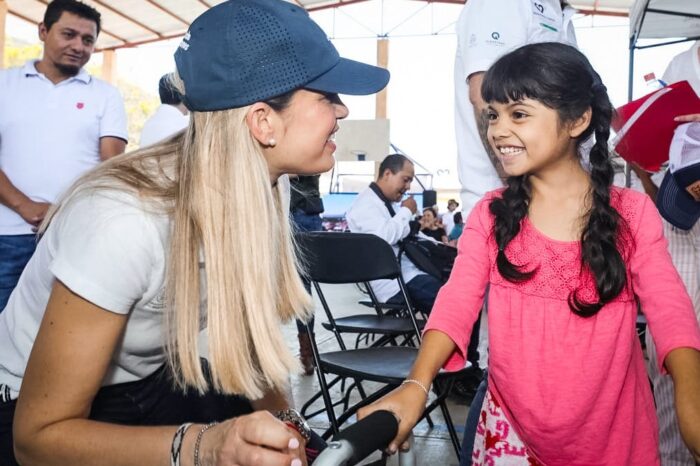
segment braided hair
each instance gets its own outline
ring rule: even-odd
[[[610,193],[614,172],[609,156],[608,145],[613,108],[600,77],[583,54],[573,47],[564,44],[551,42],[526,45],[500,58],[486,73],[482,86],[482,95],[485,101],[506,103],[527,98],[535,100],[556,111],[562,123],[573,122],[591,108],[591,123],[577,139],[577,145],[595,135],[595,143],[589,155],[591,187],[589,192],[590,208],[585,215],[586,222],[581,234],[582,270],[589,269],[594,278],[598,297],[597,302],[586,302],[578,297],[578,288],[568,296],[569,307],[576,314],[583,317],[593,316],[624,289],[627,278],[624,260],[617,242],[625,222],[610,204]],[[527,214],[532,191],[527,175],[508,177],[502,197],[493,199],[488,207],[495,219],[494,236],[498,247],[497,266],[499,273],[510,282],[528,281],[536,272],[510,262],[505,252],[506,247],[520,231],[522,221]]]

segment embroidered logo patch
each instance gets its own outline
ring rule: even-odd
[[[183,38],[183,39],[179,45],[179,48],[184,49],[182,50],[186,51],[188,50],[190,45],[189,44],[187,41],[189,41],[191,39],[191,35],[189,31],[188,31]]]
[[[696,181],[686,187],[686,191],[693,197],[695,201],[700,201],[700,181]]]

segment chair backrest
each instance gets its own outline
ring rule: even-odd
[[[400,277],[400,267],[392,247],[384,240],[374,234],[335,232],[311,232],[297,234],[297,240],[304,265],[307,269],[308,277],[315,282],[333,284],[366,282],[378,279],[395,279]]]

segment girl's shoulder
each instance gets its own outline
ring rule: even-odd
[[[623,219],[630,225],[636,225],[639,221],[642,215],[643,210],[648,207],[651,201],[647,194],[633,189],[613,186],[610,191],[610,203],[618,212]]]
[[[493,222],[494,218],[490,210],[490,206],[493,200],[501,198],[506,188],[505,187],[487,192],[475,205],[470,214],[469,217],[475,216],[479,218],[481,222],[486,226],[490,226]],[[465,225],[469,224],[468,218],[465,222]]]
[[[479,200],[475,206],[475,210],[479,208],[488,210],[489,206],[493,200],[502,198],[503,194],[506,189],[505,187],[502,187],[485,193],[483,197]]]

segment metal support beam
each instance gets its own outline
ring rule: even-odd
[[[385,37],[380,37],[377,41],[377,66],[388,69],[389,53],[389,39]],[[387,119],[387,88],[386,88],[376,94],[376,100],[375,119]]]
[[[106,50],[103,52],[102,75],[102,79],[110,83],[111,84],[116,85],[116,54],[115,50]]]

